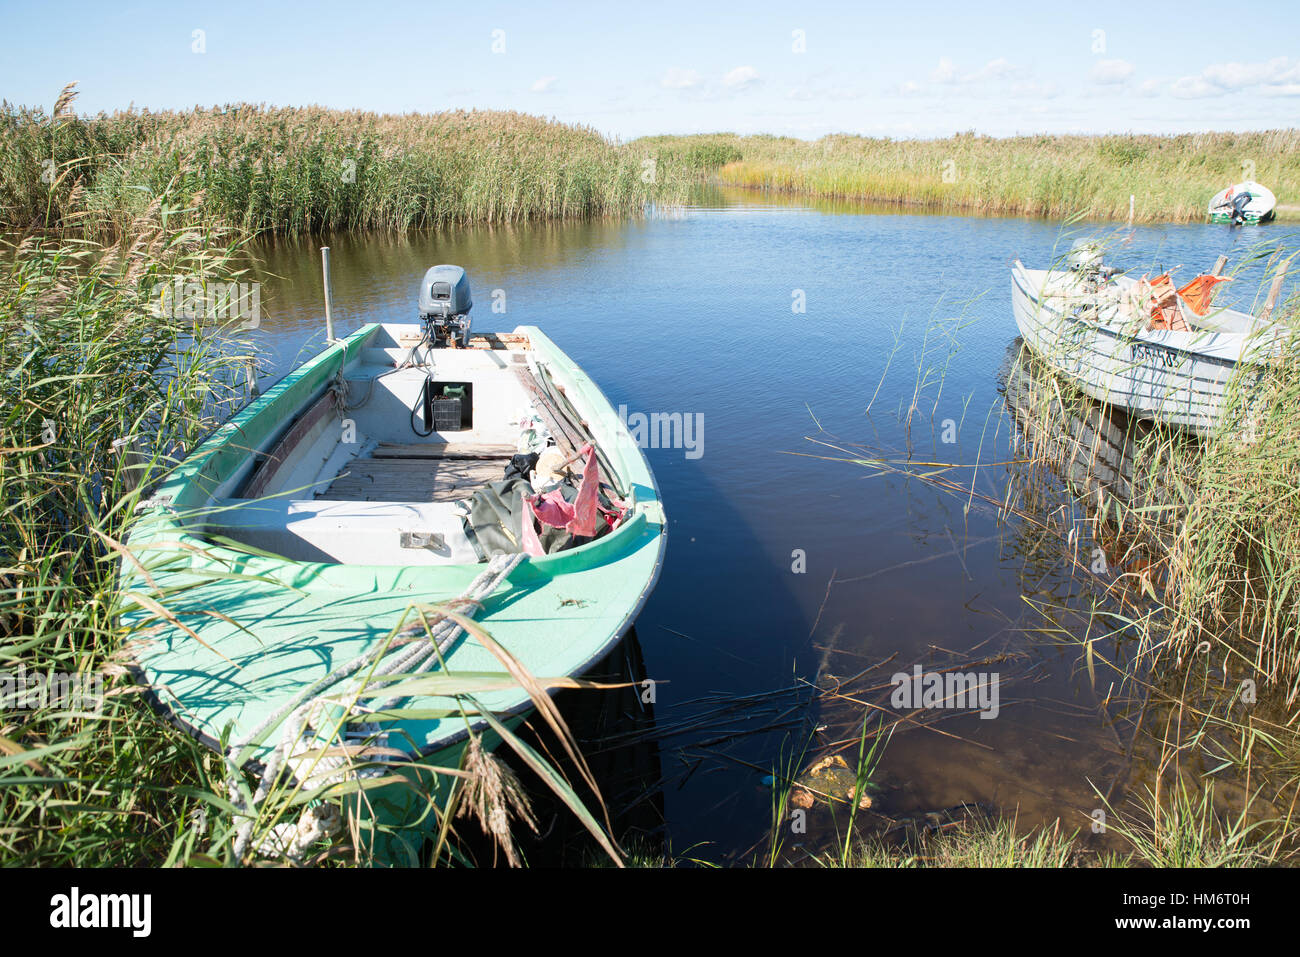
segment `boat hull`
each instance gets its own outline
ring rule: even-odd
[[[1012,304],[1015,321],[1027,346],[1040,359],[1095,399],[1139,417],[1205,434],[1220,424],[1227,403],[1226,397],[1242,364],[1241,336],[1142,329],[1127,335],[1105,324],[1073,315],[1067,306],[1043,300],[1029,273],[1017,263],[1012,276]],[[1262,367],[1248,363],[1237,387],[1250,388],[1262,373]]]
[[[456,598],[485,568],[484,564],[384,565],[285,560],[204,532],[206,516],[253,456],[264,456],[321,402],[340,372],[373,345],[379,326],[367,326],[296,369],[222,427],[164,480],[138,516],[119,567],[121,622],[139,645],[132,667],[158,711],[214,749],[243,738],[337,666],[382,646],[400,625],[416,620],[414,610]],[[640,449],[597,385],[540,330],[525,326],[515,332],[527,338],[529,367],[548,378],[609,463],[629,509],[621,526],[588,543],[551,554],[526,557],[482,603],[473,617],[490,636],[539,679],[579,675],[613,649],[633,622],[658,580],[666,538],[666,523],[653,475]],[[366,797],[372,823],[398,826],[427,815],[431,778],[414,765],[457,767],[469,733],[491,734],[486,719],[462,716],[459,699],[443,696],[411,698],[403,706],[428,717],[402,718],[385,725],[386,745],[406,755],[412,787],[389,785]],[[447,673],[506,674],[499,659],[476,639],[463,635],[445,656]],[[510,727],[524,719],[534,706],[527,692],[516,683],[475,693],[476,701]],[[254,768],[264,761],[277,741],[274,732],[240,755]]]
[[[1225,189],[1211,198],[1207,212],[1210,223],[1233,224],[1237,223],[1255,225],[1268,222],[1275,216],[1276,198],[1272,192],[1260,184],[1252,181],[1246,181]],[[1232,209],[1232,196],[1239,196],[1244,192],[1250,193],[1252,198],[1239,213]]]
[[[1249,213],[1243,216],[1240,222],[1246,225],[1257,225],[1269,222],[1274,219],[1275,211],[1271,209],[1263,214]],[[1231,215],[1219,212],[1211,212],[1208,218],[1210,223],[1223,224],[1231,224],[1237,221]]]

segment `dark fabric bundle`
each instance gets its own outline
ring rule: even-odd
[[[500,554],[513,554],[523,550],[522,540],[523,496],[533,496],[535,491],[527,479],[535,467],[539,457],[537,453],[513,455],[502,481],[488,484],[474,493],[469,502],[469,513],[464,522],[466,536],[474,545],[482,562]],[[575,536],[565,529],[552,527],[543,522],[538,522],[540,544],[547,554],[578,546],[601,536],[608,531],[608,525],[601,520],[594,536]],[[566,501],[571,503],[578,497],[578,489],[570,479],[557,486]],[[603,486],[598,491],[598,502],[603,513],[613,511],[610,500]]]

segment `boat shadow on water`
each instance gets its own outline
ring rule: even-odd
[[[559,691],[554,697],[589,768],[597,788],[595,792],[576,776],[570,776],[575,795],[607,828],[620,848],[635,862],[659,863],[665,860],[669,850],[665,815],[660,747],[655,731],[655,704],[645,694],[647,675],[642,647],[634,625],[615,649],[582,677],[612,686],[598,690],[574,689]],[[504,756],[531,797],[537,831],[516,824],[516,844],[532,866],[592,866],[611,861],[574,815],[528,768],[510,755]],[[461,827],[457,841],[459,852],[481,864],[496,862],[500,856],[494,840],[469,822]],[[524,741],[542,753],[552,753],[553,737],[530,719],[519,730]]]
[[[679,452],[666,449],[648,451],[676,530],[670,537],[664,572],[652,597],[621,645],[584,677],[620,685],[611,689],[560,691],[555,697],[596,780],[614,838],[634,866],[696,863],[749,864],[754,858],[745,850],[766,839],[771,823],[772,789],[765,780],[806,743],[817,721],[816,688],[791,672],[811,659],[809,610],[792,589],[789,570],[771,561],[755,529],[755,517],[736,507],[708,476],[693,472],[679,486],[673,464],[663,460]],[[533,797],[541,835],[517,828],[518,844],[531,862],[544,865],[602,865],[610,861],[574,816],[512,755],[503,755]],[[520,732],[540,750],[553,750],[554,737],[530,719]],[[470,825],[466,831],[477,860],[493,861],[493,846]],[[755,635],[781,634],[780,654],[755,654]],[[582,799],[601,821],[600,801],[560,762]],[[728,574],[715,574],[725,561]]]

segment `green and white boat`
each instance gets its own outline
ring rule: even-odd
[[[294,761],[303,744],[338,745],[308,702],[339,704],[339,688],[415,649],[393,639],[401,627],[418,628],[425,655],[405,659],[394,672],[475,676],[475,700],[510,728],[534,708],[528,694],[482,641],[445,619],[433,643],[413,610],[451,601],[535,677],[577,676],[608,653],[631,625],[658,580],[665,543],[665,518],[653,474],[626,427],[596,384],[539,329],[524,325],[510,334],[470,335],[468,284],[458,267],[434,267],[421,285],[420,323],[366,325],[285,376],[202,443],[144,501],[119,563],[124,623],[140,640],[132,664],[158,709],[242,767],[263,768]],[[402,699],[403,718],[385,722],[386,700],[365,733],[410,765],[456,766],[470,734],[489,729],[485,718],[462,715],[463,699],[437,695]],[[394,824],[422,810],[410,788],[386,788],[365,802],[375,817]],[[584,499],[599,525],[591,535],[580,517],[565,525],[565,506],[582,513]],[[529,551],[524,523],[541,533]],[[582,493],[595,477],[600,495]]]
[[[1225,188],[1211,199],[1208,206],[1209,221],[1213,223],[1242,224],[1258,224],[1267,222],[1275,216],[1276,198],[1268,188],[1256,182],[1248,180]]]

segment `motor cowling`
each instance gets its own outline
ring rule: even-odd
[[[1253,198],[1252,194],[1248,191],[1243,190],[1232,198],[1231,217],[1233,222],[1238,224],[1244,222],[1246,218],[1246,210]]]
[[[462,267],[444,264],[431,267],[426,273],[421,284],[418,301],[420,318],[425,323],[429,337],[435,344],[444,345],[458,338],[461,345],[468,345],[470,325],[469,313],[473,305],[468,277]]]
[[[1088,287],[1094,290],[1109,280],[1117,272],[1115,268],[1104,264],[1102,247],[1094,241],[1086,240],[1076,240],[1072,245],[1067,258],[1068,268],[1080,276]]]

